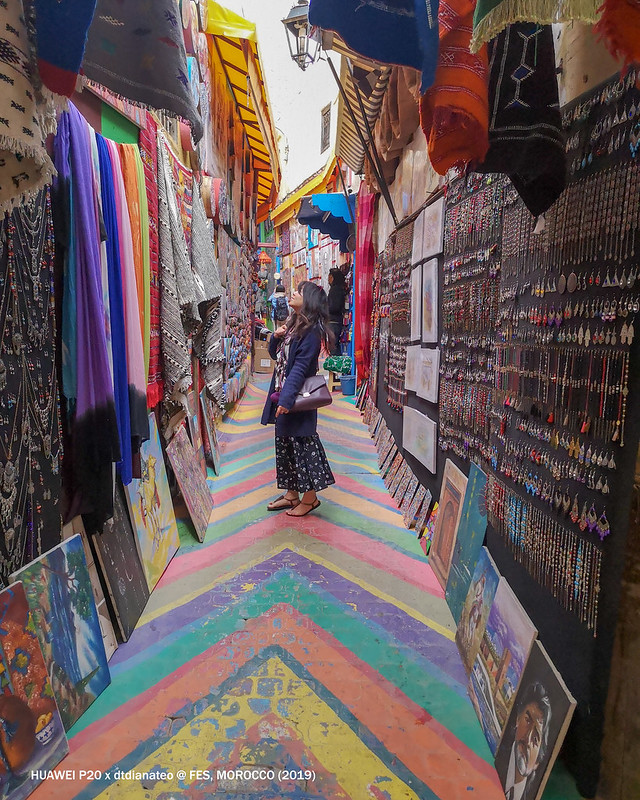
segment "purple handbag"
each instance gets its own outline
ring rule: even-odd
[[[297,395],[293,406],[289,412],[299,412],[315,410],[322,407],[332,404],[332,397],[325,379],[324,375],[316,375],[306,379]]]

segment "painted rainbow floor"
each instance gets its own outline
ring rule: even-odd
[[[162,578],[133,637],[111,659],[112,684],[71,731],[70,754],[59,767],[76,771],[75,780],[46,781],[31,797],[48,798],[168,800],[172,798],[254,800],[324,798],[328,800],[503,799],[487,745],[466,692],[465,676],[454,642],[453,624],[441,591],[413,534],[406,530],[378,474],[374,447],[353,405],[342,398],[321,412],[319,429],[338,482],[321,494],[322,504],[316,513],[299,520],[265,511],[266,502],[276,495],[272,431],[257,424],[265,397],[265,382],[251,384],[233,415],[222,426],[224,453],[222,475],[210,481],[215,500],[215,516],[204,543],[198,544],[186,523],[181,525],[181,549]],[[115,778],[130,771],[145,773],[172,772],[172,780]],[[79,770],[110,773],[97,780]],[[252,774],[229,776],[228,770],[249,770]]]

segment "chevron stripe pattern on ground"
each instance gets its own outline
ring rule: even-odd
[[[319,414],[319,431],[336,477],[336,485],[321,493],[321,508],[300,520],[266,510],[266,503],[279,493],[275,488],[273,428],[258,425],[268,385],[261,380],[249,384],[241,402],[221,424],[222,474],[208,476],[216,507],[204,543],[198,543],[188,521],[180,521],[181,547],[156,588],[133,636],[111,658],[112,683],[70,731],[70,754],[60,767],[76,771],[74,780],[42,783],[32,797],[167,800],[171,798],[255,800],[322,798],[329,800],[469,800],[499,800],[503,797],[487,746],[466,691],[466,677],[454,643],[454,626],[440,588],[412,532],[407,531],[378,474],[375,449],[354,405],[340,396]],[[81,775],[80,770],[98,770],[100,777]]]

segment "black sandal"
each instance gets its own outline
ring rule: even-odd
[[[302,504],[303,505],[308,506],[308,510],[301,514],[297,515],[292,514],[288,511],[286,512],[288,516],[296,518],[299,517],[303,517],[307,515],[316,509],[321,505],[320,500],[316,498],[313,504],[309,504],[302,501],[299,501],[298,505]],[[294,509],[297,506],[293,506]]]
[[[285,495],[281,495],[266,506],[268,511],[280,511],[288,509],[292,509],[296,507],[300,502],[299,500],[288,499]],[[271,505],[280,501],[287,501],[286,505],[275,506]]]

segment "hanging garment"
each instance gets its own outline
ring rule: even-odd
[[[478,0],[475,9],[471,42],[471,52],[477,52],[482,45],[492,40],[510,24],[521,22],[537,23],[541,25],[550,25],[555,23],[579,21],[591,24],[596,21],[601,0]]]
[[[622,60],[626,66],[640,61],[640,6],[636,0],[605,0],[601,8],[602,14],[593,31],[603,39],[605,44],[614,58]]]
[[[202,366],[202,376],[211,396],[223,411],[225,404],[223,381],[222,320],[220,299],[223,291],[220,279],[211,232],[198,184],[194,181],[191,247],[191,263],[199,293],[198,312],[203,323],[194,339],[194,348]]]
[[[440,0],[438,13],[440,28],[440,48],[434,85],[422,96],[420,105],[421,125],[426,137],[429,159],[436,172],[444,176],[452,166],[463,168],[471,162],[483,160],[489,147],[488,132],[488,66],[486,48],[482,48],[476,55],[469,52],[474,4],[473,0]]]
[[[55,2],[48,0],[32,0],[35,11],[35,26],[38,69],[43,84],[55,94],[71,97],[75,89],[77,77],[81,66],[87,39],[87,35],[94,15],[97,0],[67,0]]]
[[[361,184],[357,206],[357,241],[356,245],[357,263],[355,291],[355,304],[357,308],[355,330],[355,357],[359,382],[369,377],[371,361],[371,347],[374,273],[375,269],[375,255],[372,238],[377,195],[365,193]]]
[[[129,403],[132,450],[134,454],[138,452],[143,441],[149,440],[148,414],[146,403],[146,383],[142,337],[141,331],[131,226],[118,146],[115,142],[105,139],[110,154],[118,225],[120,261],[122,281],[127,369],[129,392]]]
[[[379,62],[416,68],[422,75],[422,92],[433,84],[438,50],[438,31],[437,2],[433,0],[311,0],[309,18],[311,25],[337,32],[354,51]]]
[[[72,175],[72,207],[74,227],[76,273],[77,381],[77,400],[70,430],[72,474],[72,507],[76,513],[91,513],[104,521],[113,515],[113,463],[120,460],[119,437],[105,335],[101,277],[100,242],[87,124],[73,104],[69,104],[69,111],[62,114],[59,125],[56,166],[63,179]]]
[[[132,465],[131,429],[129,402],[129,383],[127,369],[127,360],[121,356],[126,350],[125,322],[120,257],[119,235],[113,173],[107,142],[100,134],[96,134],[96,143],[98,151],[101,182],[102,211],[106,236],[109,303],[115,404],[119,435],[121,459],[115,464],[124,485],[128,485],[133,478]]]
[[[148,108],[163,109],[190,122],[194,141],[198,142],[202,135],[202,123],[189,85],[185,48],[181,23],[176,0],[154,0],[145,4],[143,13],[139,3],[116,0],[98,0],[94,20],[90,30],[83,63],[83,70],[87,77],[105,86],[113,92]]]
[[[481,172],[495,172],[507,174],[532,214],[536,216],[547,210],[561,194],[566,184],[566,158],[558,96],[552,31],[550,26],[541,26],[534,23],[518,23],[509,26],[488,46],[490,66],[489,101],[489,150],[483,164],[476,169]]]
[[[192,382],[189,350],[181,316],[178,283],[192,276],[183,228],[179,219],[167,147],[164,137],[160,134],[157,141],[158,165],[158,180],[159,260],[161,295],[161,350],[163,369],[164,400],[188,408],[186,393]]]
[[[147,403],[149,408],[154,408],[163,398],[163,383],[160,338],[161,295],[159,269],[158,214],[158,166],[157,143],[157,125],[151,114],[146,112],[145,127],[140,130],[139,148],[144,172],[144,178],[148,207],[149,257],[149,353],[147,387]]]
[[[145,368],[145,383],[148,373],[150,295],[148,208],[144,186],[143,168],[137,145],[131,144],[121,144],[119,147],[127,204],[131,226],[140,323],[143,339],[143,348]]]
[[[2,45],[0,49],[0,184],[0,214],[20,205],[37,194],[42,187],[51,182],[54,168],[45,148],[45,137],[56,130],[55,112],[52,103],[39,102],[33,74],[36,66],[31,63],[31,47],[24,15],[22,0],[0,3],[0,28],[2,32]]]

